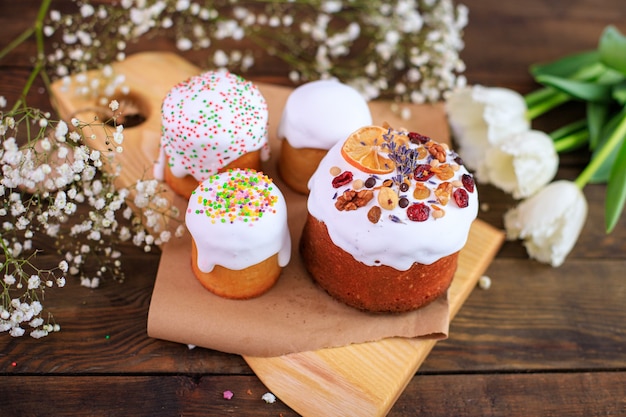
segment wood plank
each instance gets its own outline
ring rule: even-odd
[[[229,415],[257,417],[294,417],[298,415],[279,400],[271,405],[260,398],[268,391],[255,376],[206,376],[158,375],[114,376],[75,376],[71,378],[50,376],[0,376],[0,381],[2,400],[0,404],[0,416],[41,416],[45,415],[70,417],[139,416],[219,416]],[[223,393],[228,390],[235,394],[231,400],[224,399]]]
[[[422,417],[477,416],[487,417],[496,416],[518,417],[539,416],[559,416],[580,417],[626,415],[626,372],[601,372],[597,373],[579,372],[565,373],[468,374],[456,375],[419,375],[414,378],[388,417],[418,416]]]
[[[494,281],[489,291],[474,290],[451,324],[449,339],[438,342],[420,368],[420,372],[454,374],[471,372],[494,373],[526,370],[549,371],[572,369],[603,370],[622,369],[626,361],[626,328],[626,311],[623,307],[626,292],[623,274],[626,264],[620,260],[605,260],[590,265],[585,260],[568,262],[557,270],[536,263],[511,259],[496,259],[486,272]],[[241,357],[199,348],[192,350],[183,345],[148,338],[145,332],[145,322],[155,273],[153,264],[145,254],[131,254],[127,259],[129,277],[124,284],[110,283],[94,290],[81,287],[75,282],[60,290],[52,289],[45,300],[63,327],[62,331],[43,340],[34,340],[28,337],[14,339],[5,334],[0,351],[0,370],[21,374],[77,375],[133,372],[211,374],[253,374]]]
[[[200,375],[193,377],[179,375],[77,376],[73,377],[1,375],[2,397],[0,403],[0,416],[31,416],[48,415],[74,417],[93,416],[198,416],[231,415],[257,417],[294,417],[299,415],[278,399],[275,404],[267,404],[260,397],[268,390],[253,376],[218,375],[214,376]],[[599,416],[622,415],[626,414],[626,372],[568,372],[558,373],[467,374],[453,375],[418,375],[414,377],[387,417],[505,416],[509,417],[552,416],[586,417]],[[234,393],[232,400],[225,400],[222,393],[228,389]]]
[[[624,369],[626,362],[626,311],[624,304],[626,289],[623,272],[626,262],[622,260],[593,262],[573,258],[558,269],[531,261],[521,262],[511,259],[496,259],[485,273],[492,278],[492,287],[487,291],[475,290],[464,305],[462,312],[451,324],[450,338],[439,343],[421,369],[425,372],[453,372],[464,371],[496,372],[522,370],[557,370],[576,369],[601,370]]]

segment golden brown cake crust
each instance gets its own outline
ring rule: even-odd
[[[170,169],[169,162],[165,164],[164,173],[164,180],[175,193],[187,199],[191,196],[192,192],[197,188],[200,182],[190,175],[181,178],[174,176]],[[262,171],[261,152],[262,151],[258,150],[241,155],[238,159],[237,159],[217,171],[220,172],[224,172],[230,169],[243,168],[249,168],[258,171]]]
[[[458,252],[442,258],[431,265],[415,264],[405,272],[386,266],[368,266],[358,261],[351,255],[335,245],[330,238],[326,225],[309,214],[300,240],[300,251],[306,268],[318,284],[333,297],[346,304],[361,310],[373,312],[406,312],[420,308],[444,295],[451,284],[457,265]]]
[[[277,281],[282,270],[278,262],[278,255],[276,254],[263,261],[242,270],[233,270],[217,265],[208,273],[199,270],[197,261],[198,253],[196,245],[192,238],[191,258],[192,268],[195,276],[206,289],[219,296],[232,299],[248,299],[257,297],[268,291]]]
[[[309,192],[307,185],[310,178],[317,168],[321,160],[326,154],[328,150],[311,148],[295,148],[290,145],[287,139],[281,141],[281,150],[278,162],[278,170],[282,180],[292,189],[301,194],[307,195]]]

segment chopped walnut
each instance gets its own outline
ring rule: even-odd
[[[373,191],[368,189],[364,189],[357,191],[351,189],[346,191],[338,197],[335,203],[336,208],[341,211],[345,210],[347,211],[352,210],[356,210],[357,208],[365,206],[373,197]]]
[[[445,162],[446,160],[446,149],[440,144],[433,142],[435,141],[430,141],[425,144],[430,154],[435,158],[441,163]]]

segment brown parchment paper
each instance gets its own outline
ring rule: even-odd
[[[195,278],[191,269],[190,238],[188,232],[183,238],[170,241],[163,249],[149,310],[147,328],[150,337],[199,346],[247,356],[266,357],[379,340],[390,337],[431,338],[439,339],[447,337],[449,322],[448,301],[444,297],[417,311],[401,314],[370,314],[345,306],[330,297],[313,282],[302,264],[298,250],[298,244],[306,216],[306,196],[295,193],[282,182],[277,173],[276,162],[281,143],[275,136],[284,104],[291,89],[259,83],[261,90],[268,102],[270,114],[270,142],[272,157],[264,164],[264,172],[274,179],[287,200],[289,226],[292,239],[292,254],[290,263],[285,267],[276,285],[268,292],[257,298],[249,300],[230,300],[219,297],[206,290]],[[371,102],[370,106],[375,123],[389,122],[393,127],[405,127],[433,137],[440,141],[447,141],[449,136],[443,110],[440,105],[413,106],[411,120],[400,120],[388,102]],[[184,211],[188,202],[176,196],[173,201]]]

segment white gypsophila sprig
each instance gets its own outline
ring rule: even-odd
[[[47,288],[65,286],[67,277],[76,276],[82,285],[96,287],[104,278],[123,279],[122,254],[124,241],[141,241],[137,244],[146,250],[168,239],[171,233],[181,234],[181,223],[174,233],[153,221],[155,212],[174,220],[178,215],[156,191],[148,199],[149,219],[133,203],[129,190],[115,186],[123,168],[114,159],[123,148],[125,121],[139,120],[133,111],[136,104],[128,100],[124,76],[113,71],[107,50],[110,45],[117,49],[116,59],[124,59],[125,36],[130,36],[124,26],[118,28],[116,20],[106,31],[106,25],[111,23],[107,8],[80,1],[78,15],[65,15],[49,9],[51,2],[43,1],[29,34],[37,38],[32,71],[21,90],[21,95],[10,106],[4,95],[0,95],[0,262],[0,330],[16,337],[29,333],[33,338],[41,338],[61,328],[42,304]],[[47,88],[50,84],[50,77],[55,75],[63,79],[62,86],[68,93],[97,101],[96,117],[83,122],[79,113],[66,123],[49,113],[28,106],[27,102],[34,80],[40,77]],[[151,28],[150,20],[159,15],[162,2],[123,0],[120,6],[124,10],[133,7],[153,7],[146,16],[135,15],[134,24],[146,24]],[[49,53],[41,39],[58,35],[59,42],[53,53]],[[0,59],[26,40],[28,36],[13,41],[0,51]],[[70,71],[83,71],[91,65],[101,68],[93,78],[81,72],[70,78]],[[122,36],[113,43],[99,41],[105,33]],[[115,93],[121,93],[122,101],[107,99]],[[55,261],[55,253],[62,257]],[[54,69],[54,75],[45,71]]]
[[[116,165],[115,157],[123,143],[123,126],[116,123],[119,102],[110,102],[109,107],[115,116],[110,120],[93,120],[86,123],[74,118],[69,125],[35,109],[20,106],[6,113],[1,112],[0,147],[0,168],[3,174],[0,180],[0,243],[3,249],[0,265],[3,292],[0,296],[0,329],[16,337],[25,334],[27,326],[32,337],[39,338],[60,328],[49,314],[47,320],[43,319],[41,302],[46,289],[53,286],[64,287],[67,276],[77,276],[81,285],[94,288],[106,279],[124,280],[121,249],[123,241],[129,241],[147,251],[169,239],[173,232],[166,228],[165,218],[169,222],[180,215],[163,195],[163,190],[154,182],[140,182],[136,188],[145,200],[139,207],[131,196],[131,190],[117,187],[115,183],[121,168]],[[55,247],[51,249],[63,257],[54,268],[44,268],[38,265],[36,254],[44,249],[33,250],[32,239],[47,237],[55,239]],[[104,143],[94,147],[88,145],[100,140]],[[25,133],[25,144],[18,144]],[[38,126],[35,131],[25,126]]]
[[[466,69],[459,52],[464,48],[462,34],[468,18],[468,8],[451,0],[397,0],[393,1],[315,0],[308,2],[240,2],[236,0],[208,0],[204,1],[178,0],[125,0],[117,4],[93,4],[83,1],[75,14],[63,17],[57,12],[52,12],[46,22],[45,35],[59,40],[54,51],[48,54],[48,63],[59,77],[126,58],[126,46],[142,37],[162,34],[175,38],[175,45],[181,53],[193,50],[207,50],[207,66],[239,72],[248,71],[257,61],[277,58],[286,64],[286,74],[295,84],[332,76],[359,89],[366,98],[394,98],[399,102],[423,103],[441,100],[446,92],[466,83],[462,73]],[[80,79],[78,85],[84,94],[97,90],[101,95],[105,85],[110,92],[124,83],[112,76],[94,80]],[[107,42],[100,42],[100,33],[109,34]]]
[[[20,337],[28,331],[31,337],[38,339],[60,329],[59,325],[55,323],[52,316],[48,315],[46,319],[42,316],[44,310],[40,301],[44,296],[46,289],[54,286],[61,287],[65,285],[64,269],[65,265],[60,262],[58,266],[46,269],[40,269],[31,262],[32,255],[27,257],[17,250],[16,241],[12,244],[5,236],[5,231],[2,231],[0,241],[1,252],[3,260],[0,264],[0,332],[7,332],[14,337]]]

